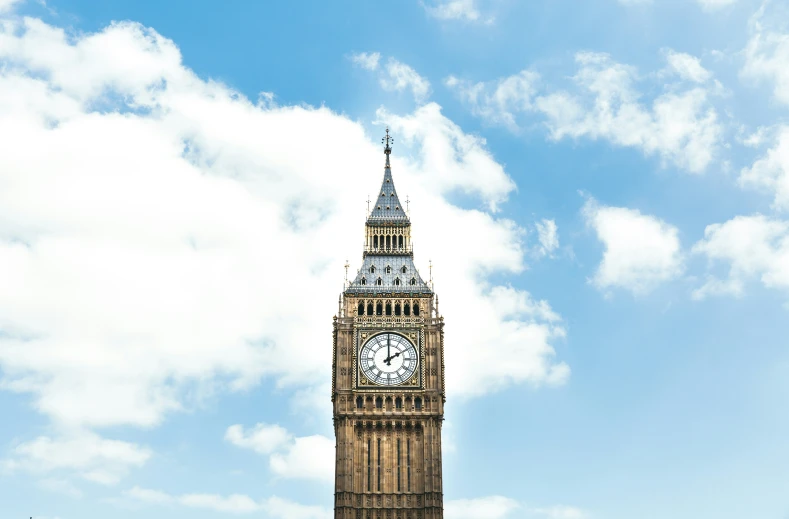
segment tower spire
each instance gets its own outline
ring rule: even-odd
[[[390,163],[389,158],[392,150],[391,145],[395,141],[389,134],[389,128],[387,127],[385,131],[387,133],[383,139],[382,137],[382,142],[385,146],[384,147],[384,152],[386,156],[386,160],[385,167],[388,168],[390,167]]]
[[[367,223],[387,223],[408,224],[409,220],[408,216],[405,210],[402,206],[395,190],[390,163],[390,157],[394,140],[391,136],[387,126],[386,133],[381,142],[384,146],[384,151],[386,159],[383,179],[381,189],[373,207],[372,212],[368,213]]]

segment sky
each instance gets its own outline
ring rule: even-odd
[[[348,262],[351,277],[361,265],[366,201],[381,185],[384,159],[380,140],[388,126],[394,139],[391,169],[402,200],[408,195],[416,264],[424,278],[432,276],[445,322],[447,401],[443,434],[446,519],[789,519],[789,22],[789,2],[776,0],[405,0],[398,2],[270,2],[198,0],[0,0],[0,516],[55,519],[222,517],[321,519],[332,517],[334,444],[330,401],[331,329]]]

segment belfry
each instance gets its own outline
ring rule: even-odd
[[[443,511],[441,432],[445,399],[444,382],[443,319],[438,313],[437,300],[432,288],[420,275],[413,262],[410,220],[397,195],[390,166],[391,139],[387,128],[384,143],[385,162],[383,179],[379,194],[365,224],[365,242],[362,267],[341,295],[339,313],[334,319],[333,338],[332,395],[336,450],[335,485],[335,519],[441,519]]]

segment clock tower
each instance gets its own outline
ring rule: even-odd
[[[335,519],[442,519],[443,513],[441,432],[445,399],[444,382],[443,319],[438,312],[438,300],[429,284],[422,279],[413,262],[410,219],[396,192],[390,167],[391,141],[388,128],[384,142],[385,164],[382,184],[376,201],[366,220],[362,268],[341,294],[339,313],[334,320],[333,337],[332,390],[333,413],[336,442],[335,490]]]

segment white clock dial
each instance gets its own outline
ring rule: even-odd
[[[418,354],[414,345],[406,338],[399,334],[386,332],[376,335],[368,340],[361,349],[359,356],[360,367],[366,378],[374,384],[391,386],[403,384],[411,379],[416,371],[418,363]]]

